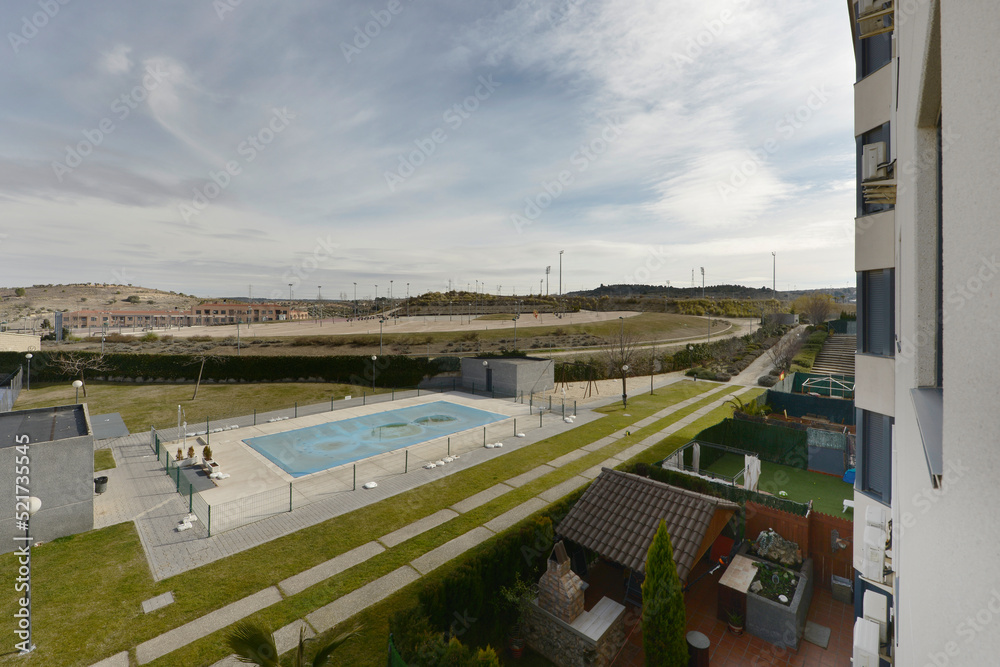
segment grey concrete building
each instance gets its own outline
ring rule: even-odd
[[[549,391],[554,388],[554,360],[530,357],[514,358],[489,358],[474,357],[462,359],[462,388],[493,392],[498,395],[511,396]]]
[[[41,508],[30,521],[31,535],[38,541],[45,541],[93,529],[94,467],[94,441],[86,405],[67,406],[0,413],[0,489],[7,509],[0,514],[0,553],[12,552],[17,545],[12,538],[24,532],[15,525],[15,496],[29,495],[41,499]]]

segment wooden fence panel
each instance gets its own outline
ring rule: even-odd
[[[813,559],[817,585],[827,590],[831,589],[831,575],[836,575],[853,581],[853,522],[848,519],[811,511],[809,518],[810,555]],[[834,530],[838,532],[838,537],[847,544],[843,547],[835,550],[831,535]]]

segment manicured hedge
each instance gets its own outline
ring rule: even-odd
[[[210,357],[205,360],[202,381],[270,382],[314,378],[329,382],[368,385],[372,384],[373,362],[368,356],[238,356]],[[193,381],[197,379],[202,358],[194,355],[106,354],[104,360],[107,370],[85,371],[86,379],[162,381]],[[425,377],[437,374],[439,365],[423,357],[382,356],[375,363],[375,385],[386,387],[413,387]],[[68,353],[40,351],[34,354],[31,364],[32,379],[41,382],[57,382],[71,379],[52,362]],[[0,370],[12,371],[25,363],[23,353],[3,352],[0,356]],[[72,356],[95,359],[101,356],[97,353],[79,352]]]

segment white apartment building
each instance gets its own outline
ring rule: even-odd
[[[855,665],[895,664],[910,667],[957,665],[1000,665],[1000,384],[1000,193],[1000,3],[995,0],[848,0],[857,66],[855,97],[858,179],[855,262],[858,279],[858,351],[856,357],[856,405],[858,409],[858,451],[854,519]],[[868,656],[873,643],[880,657]]]

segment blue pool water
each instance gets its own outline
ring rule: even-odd
[[[245,439],[247,444],[294,477],[298,477],[451,434],[503,420],[506,416],[445,401],[397,409],[276,434]]]

